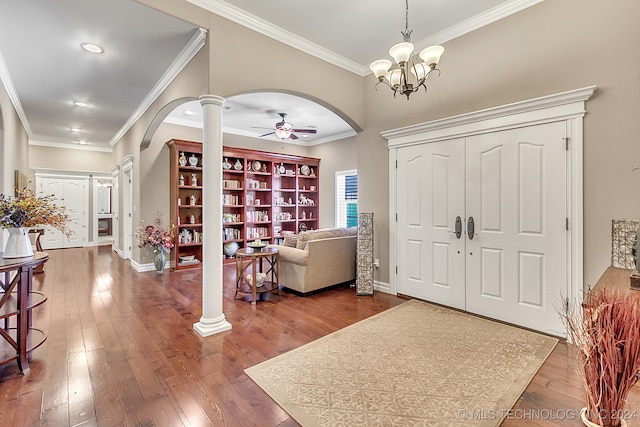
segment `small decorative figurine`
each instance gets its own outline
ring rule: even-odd
[[[195,224],[195,217],[194,215],[190,215],[190,224]]]
[[[196,197],[193,193],[190,197],[190,204],[192,205],[196,205]]]
[[[179,186],[184,186],[185,182],[185,179],[183,175],[180,175],[179,180]]]
[[[197,177],[195,173],[193,173],[191,177],[191,185],[193,186],[197,186]]]

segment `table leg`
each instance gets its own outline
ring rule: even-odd
[[[27,313],[29,310],[27,309],[28,301],[28,282],[32,273],[31,268],[21,268],[18,274],[20,275],[17,292],[18,294],[18,299],[17,303],[19,312],[17,315],[16,336],[16,340],[18,345],[18,365],[20,370],[26,375],[29,371],[29,367],[27,351],[27,338],[29,317]]]
[[[252,298],[251,305],[256,307],[257,303],[257,297],[256,292],[257,288],[256,267],[256,258],[252,256],[252,284],[251,282]],[[261,267],[261,262],[260,265]]]

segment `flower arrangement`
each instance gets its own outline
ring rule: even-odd
[[[54,195],[50,195],[36,196],[33,191],[25,188],[14,197],[0,194],[0,226],[6,228],[13,228],[43,226],[47,225],[57,229],[69,237],[72,233],[68,226],[68,217],[64,206],[58,206],[55,202]]]
[[[624,425],[623,415],[628,393],[637,381],[640,370],[640,296],[615,289],[597,292],[587,292],[583,306],[571,307],[565,300],[565,308],[561,315],[571,340],[576,349],[579,375],[582,380],[586,393],[587,406],[583,411],[582,417],[586,424],[585,418],[595,424],[608,427]]]
[[[136,232],[136,236],[139,240],[138,247],[142,248],[146,246],[150,246],[156,251],[164,250],[164,251],[169,252],[174,247],[175,227],[172,223],[168,228],[162,225],[162,215],[159,209],[158,211],[153,225],[145,225],[142,219]]]

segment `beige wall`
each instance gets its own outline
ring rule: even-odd
[[[14,171],[18,170],[27,177],[31,176],[28,166],[29,159],[27,135],[6,91],[4,85],[0,84],[0,130],[2,134],[0,138],[0,193],[14,195]],[[29,188],[34,189],[33,183]]]
[[[367,78],[364,101],[367,127],[358,137],[358,156],[361,209],[375,212],[376,253],[382,245],[380,271],[389,271],[386,254],[388,227],[388,189],[386,141],[378,135],[381,131],[592,85],[598,85],[598,91],[588,103],[585,124],[584,165],[584,245],[585,285],[593,285],[610,261],[610,236],[611,220],[615,218],[638,218],[640,214],[640,199],[634,197],[640,184],[640,172],[632,169],[640,165],[640,123],[637,119],[640,103],[640,56],[635,45],[640,36],[637,18],[640,14],[640,2],[629,0],[606,2],[595,0],[565,0],[561,1],[546,1],[446,44],[441,64],[442,76],[430,82],[428,94],[415,93],[410,100],[395,98],[380,88],[375,92],[372,75]],[[380,280],[388,281],[386,273]]]
[[[89,150],[60,148],[34,145],[29,145],[29,164],[30,168],[54,169],[94,172],[108,172],[113,165],[112,160],[112,154],[109,152],[101,152]]]
[[[355,137],[351,137],[327,143],[316,145],[310,147],[310,157],[321,158],[319,180],[320,197],[319,201],[320,205],[319,210],[319,228],[325,228],[334,227],[336,223],[335,218],[335,172],[340,171],[353,170],[358,169],[357,164],[357,141]]]

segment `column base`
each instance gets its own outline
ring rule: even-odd
[[[194,329],[200,336],[205,337],[229,330],[232,328],[232,325],[226,321],[224,315],[222,315],[215,319],[209,319],[201,318],[200,322],[195,323],[193,326]]]

